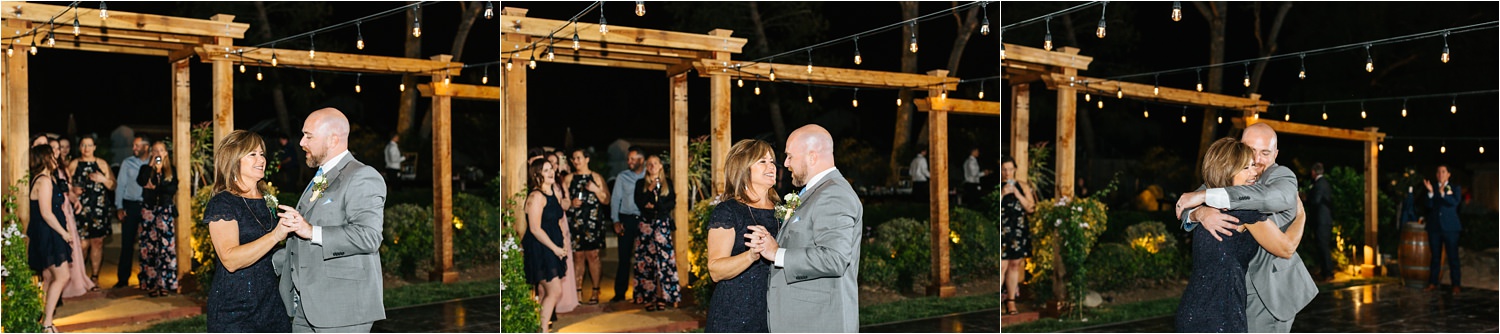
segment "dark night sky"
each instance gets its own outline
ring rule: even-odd
[[[169,130],[171,104],[169,66],[164,57],[142,56],[42,48],[37,56],[31,57],[31,132],[65,133],[67,116],[73,114],[80,134],[96,132],[104,138],[120,123],[151,129]],[[379,148],[384,147],[386,133],[394,130],[399,98],[399,76],[365,75],[360,79],[364,93],[353,92],[354,73],[316,73],[317,90],[308,89],[309,72],[291,69],[266,69],[266,81],[255,81],[255,66],[245,74],[236,73],[235,128],[247,128],[269,120],[273,128],[260,132],[271,141],[276,122],[269,86],[278,76],[283,81],[294,133],[308,113],[324,105],[339,105],[355,125],[369,130]],[[473,163],[493,178],[498,165],[498,138],[492,135],[498,123],[498,102],[453,101],[455,174]],[[402,6],[404,2],[337,2],[302,3],[266,2],[270,9],[296,9],[300,16],[271,14],[273,37],[280,38],[339,23]],[[354,26],[317,35],[316,50],[387,56],[401,56],[405,15],[400,13],[361,24],[367,47],[363,50],[354,49],[356,31]],[[254,45],[268,40],[258,36],[258,21],[250,2],[110,2],[108,10],[202,18],[218,13],[237,15],[235,21],[252,24],[244,39],[235,41],[237,45]],[[450,53],[458,18],[458,5],[452,1],[423,6],[422,58]],[[498,59],[498,21],[479,18],[470,32],[462,60],[466,63],[484,63]],[[192,122],[197,123],[211,120],[212,67],[196,58],[192,59]],[[478,85],[484,69],[469,68],[453,81]],[[428,99],[418,99],[418,117],[427,118]],[[308,41],[303,38],[280,47],[306,49]],[[427,141],[423,141],[403,150],[431,149]],[[499,75],[491,68],[490,85],[495,85]],[[98,2],[84,2],[80,7],[97,8]],[[65,42],[63,28],[59,28],[59,45]],[[379,157],[361,157],[368,162]],[[313,6],[317,11],[300,9]],[[66,2],[48,2],[66,6]]]
[[[1498,30],[1490,29],[1448,36],[1453,60],[1446,64],[1439,61],[1442,38],[1430,38],[1371,48],[1377,69],[1373,74],[1363,71],[1365,55],[1362,49],[1306,57],[1307,79],[1297,80],[1297,58],[1269,63],[1259,94],[1272,104],[1432,94],[1497,89]],[[1381,176],[1410,166],[1429,176],[1437,163],[1453,165],[1457,182],[1469,182],[1473,168],[1493,170],[1497,152],[1497,94],[1457,97],[1458,114],[1449,114],[1449,97],[1409,100],[1410,117],[1400,117],[1401,101],[1365,103],[1371,117],[1360,120],[1358,103],[1328,105],[1329,121],[1321,120],[1322,105],[1300,106],[1292,108],[1292,122],[1355,129],[1374,126],[1389,135],[1380,158]],[[1185,2],[1182,22],[1170,21],[1171,1],[1149,2],[1111,2],[1108,7],[1108,37],[1101,40],[1092,35],[1100,13],[1098,5],[1072,14],[1078,44],[1069,41],[1062,16],[1052,19],[1053,39],[1061,46],[1076,46],[1095,60],[1083,75],[1107,77],[1197,66],[1208,63],[1208,22],[1191,3]],[[1278,54],[1294,54],[1301,51],[1494,21],[1500,13],[1496,2],[1295,2],[1282,28]],[[1195,158],[1202,109],[1189,108],[1187,125],[1180,122],[1181,106],[1116,100],[1110,95],[1103,110],[1080,100],[1079,118],[1088,118],[1098,136],[1085,145],[1095,145],[1095,156],[1101,159],[1137,160],[1149,147],[1163,146],[1188,163]],[[1331,166],[1362,168],[1361,143],[1293,135],[1281,135],[1279,164],[1307,166],[1319,160]],[[1259,57],[1254,32],[1252,2],[1233,2],[1228,16],[1226,62]],[[1034,141],[1050,140],[1056,135],[1052,91],[1033,90],[1031,137]],[[1003,7],[1003,25],[1051,13],[1084,2],[1006,3]],[[1044,23],[1038,23],[1006,31],[1006,42],[1041,47]],[[1225,94],[1244,95],[1242,66],[1234,65],[1224,70]],[[1194,71],[1161,75],[1161,85],[1189,89],[1194,85]],[[1438,153],[1443,141],[1404,139],[1413,137],[1483,137],[1487,140],[1446,140],[1447,154]],[[1279,2],[1262,5],[1267,28]],[[1281,120],[1287,109],[1275,106],[1264,117]],[[1089,184],[1103,184],[1110,173],[1094,173]],[[1215,137],[1228,135],[1230,125],[1218,126]],[[1151,84],[1150,76],[1126,80]],[[1142,109],[1149,107],[1152,118],[1142,118]],[[1415,145],[1416,153],[1406,153],[1407,144]],[[1477,152],[1480,144],[1485,144],[1486,154]]]
[[[529,72],[529,144],[562,147],[566,129],[571,128],[577,146],[603,147],[617,138],[657,140],[665,144],[669,130],[668,81],[660,71],[607,68],[540,61],[537,69]],[[798,84],[778,83],[788,132],[810,121],[828,126],[836,139],[856,137],[884,158],[889,154],[893,136],[896,90],[863,89],[859,92],[860,108],[851,107],[852,91],[812,88],[816,103],[810,106],[805,102],[806,88]],[[605,13],[610,25],[704,33],[714,28],[681,28],[688,21],[706,21],[713,26],[734,30],[733,36],[752,39],[743,53],[733,59],[750,60],[760,57],[751,51],[754,41],[749,27],[737,28],[727,21],[686,18],[688,11],[717,6],[743,6],[735,4],[695,2],[647,2],[647,15],[635,17],[631,1],[605,2]],[[777,53],[902,21],[897,2],[817,2],[815,16],[828,21],[828,29],[807,42],[783,42],[774,32],[767,43]],[[899,53],[905,40],[898,29],[860,38],[863,65],[853,65],[853,43],[845,42],[813,51],[814,64],[899,72]],[[999,142],[999,120],[994,117],[962,116],[950,116],[950,154],[955,158],[951,165],[957,167],[972,146],[985,147],[983,161],[996,161]],[[751,81],[744,88],[734,88],[733,137],[737,139],[756,137],[777,142],[763,103],[770,95],[754,96]],[[920,51],[918,58],[920,72],[945,67],[955,34],[955,20],[950,15],[923,23],[919,28]],[[998,76],[998,33],[982,36],[975,32],[966,46],[958,75],[961,79]],[[695,73],[689,74],[690,137],[709,134],[709,103],[708,80]],[[506,1],[505,6],[529,9],[527,16],[565,20],[587,7],[588,2],[544,2]],[[928,14],[952,7],[949,2],[922,2],[919,13]],[[952,96],[973,99],[979,90],[978,83],[962,85]],[[986,82],[986,100],[997,101],[998,79]],[[805,64],[805,53],[777,59],[778,63]],[[998,21],[999,5],[992,2],[988,8],[993,29]],[[914,137],[926,120],[926,113],[917,113],[912,131]],[[580,21],[598,23],[598,10],[583,15]],[[742,7],[734,7],[730,15],[747,15]],[[568,30],[558,46],[562,48],[572,32]],[[767,17],[782,14],[763,7]],[[761,83],[769,91],[770,83]]]

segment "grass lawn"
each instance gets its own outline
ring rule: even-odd
[[[864,307],[860,308],[860,326],[866,326],[906,320],[918,319],[949,314],[975,311],[1000,307],[1000,295],[996,293],[943,299],[935,297],[927,297],[904,300]]]
[[[385,290],[383,296],[386,309],[471,297],[489,295],[497,295],[499,291],[499,283],[494,280],[478,280],[448,284],[432,282],[409,285]],[[198,315],[193,317],[163,322],[151,326],[141,331],[143,333],[199,333],[206,332],[206,315]]]

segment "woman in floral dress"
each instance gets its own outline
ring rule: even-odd
[[[569,186],[568,192],[573,195],[569,216],[572,220],[572,234],[574,239],[577,283],[577,291],[581,299],[583,285],[582,278],[585,273],[590,273],[593,293],[587,304],[592,305],[598,303],[601,275],[600,253],[605,246],[605,225],[604,216],[608,213],[603,208],[603,203],[608,203],[610,194],[603,177],[589,169],[588,163],[589,158],[583,149],[575,149],[571,154],[575,172],[565,178],[563,183]]]
[[[79,140],[80,157],[70,162],[68,170],[74,171],[73,180],[75,187],[82,189],[81,201],[82,211],[77,217],[81,235],[85,239],[82,246],[90,261],[89,275],[96,284],[102,260],[104,238],[112,233],[107,216],[114,212],[106,199],[106,190],[114,190],[115,181],[110,168],[100,168],[108,163],[94,156],[96,149],[93,137],[84,137]]]
[[[669,302],[675,307],[681,298],[675,256],[675,247],[672,234],[674,227],[672,216],[676,193],[672,187],[671,180],[664,175],[661,158],[655,154],[647,158],[645,176],[636,183],[635,201],[641,212],[641,217],[648,224],[641,224],[640,246],[636,248],[635,258],[636,264],[636,303],[651,304],[646,307],[647,312],[663,310]]]
[[[144,220],[140,233],[142,269],[138,277],[142,289],[148,291],[150,297],[159,297],[176,291],[178,287],[175,227],[176,210],[174,196],[178,189],[178,181],[175,177],[174,167],[164,142],[152,143],[151,158],[141,168],[137,181],[142,186],[143,208],[142,216]]]
[[[1029,226],[1025,215],[1035,210],[1034,196],[1029,185],[1018,181],[1015,177],[1016,167],[1014,159],[1007,156],[1002,158],[1002,215],[1002,265],[1001,272],[1006,294],[1003,298],[1006,304],[1006,314],[1018,314],[1014,299],[1019,295],[1019,281],[1025,266],[1025,261],[1031,254]]]

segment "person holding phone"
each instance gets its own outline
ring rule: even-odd
[[[173,164],[168,154],[168,149],[165,143],[159,141],[151,145],[150,159],[147,165],[141,167],[137,177],[137,182],[142,188],[143,207],[141,213],[143,220],[139,236],[141,244],[141,271],[137,276],[141,288],[148,291],[149,297],[161,297],[178,289],[175,218],[177,213],[174,200],[178,185]]]

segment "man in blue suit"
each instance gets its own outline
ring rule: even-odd
[[[1438,288],[1441,264],[1442,253],[1446,251],[1452,286],[1452,292],[1457,295],[1460,291],[1461,282],[1460,265],[1458,254],[1458,239],[1461,228],[1458,216],[1457,206],[1460,202],[1461,186],[1449,184],[1450,174],[1446,165],[1438,165],[1436,173],[1439,185],[1435,192],[1431,180],[1424,180],[1424,184],[1428,192],[1427,199],[1431,213],[1430,219],[1426,226],[1428,233],[1432,256],[1429,271],[1429,284],[1423,291],[1432,291]]]

